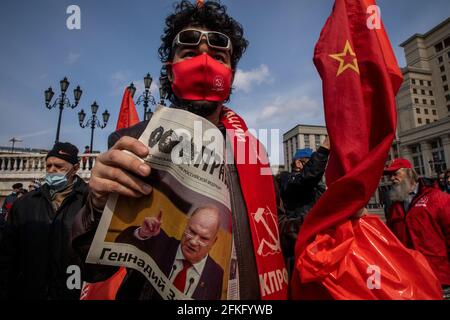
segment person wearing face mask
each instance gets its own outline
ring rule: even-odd
[[[249,42],[244,38],[242,26],[227,13],[227,8],[218,1],[199,1],[195,4],[185,0],[176,3],[174,12],[166,18],[165,27],[159,54],[163,65],[162,74],[167,75],[167,81],[162,81],[163,89],[172,103],[171,108],[183,109],[203,117],[215,125],[225,137],[229,128],[235,126],[247,127],[239,116],[224,105],[229,99],[237,65]],[[262,176],[258,167],[251,164],[243,166],[237,164],[226,164],[226,178],[230,189],[233,239],[236,250],[239,278],[238,295],[239,299],[287,298],[287,274],[279,242],[276,218],[277,206],[273,176]],[[148,155],[148,147],[137,140],[145,129],[149,121],[144,121],[130,128],[120,130],[110,135],[108,142],[109,150],[98,157],[89,183],[89,196],[86,204],[77,216],[73,232],[73,247],[78,253],[81,260],[85,260],[102,213],[109,195],[113,193],[131,198],[138,198],[152,194],[152,187],[144,182],[145,178],[150,175],[151,168],[134,157],[120,150],[126,150],[142,158]],[[127,274],[117,294],[116,299],[157,299],[157,294],[152,286],[139,271],[127,269]],[[102,282],[116,272],[118,268],[93,265],[86,263],[82,265],[86,282]],[[275,222],[265,227],[274,229],[268,232],[267,239],[276,243],[257,243],[258,239],[254,232],[255,228],[264,228],[263,221],[270,212]],[[270,290],[266,281],[268,272],[279,273],[281,281],[275,290]],[[256,227],[252,229],[253,217],[251,213],[260,215]],[[257,184],[259,192],[257,198],[254,191]],[[259,254],[254,247],[260,246]]]
[[[67,287],[67,280],[70,275],[67,271],[68,266],[78,264],[78,260],[74,260],[70,244],[71,230],[75,215],[81,208],[85,200],[87,188],[85,182],[75,174],[79,168],[78,150],[74,145],[67,143],[56,143],[51,151],[46,155],[46,170],[45,183],[38,190],[25,194],[12,207],[9,215],[0,249],[0,298],[15,299],[78,299],[80,291],[76,288],[72,290]]]

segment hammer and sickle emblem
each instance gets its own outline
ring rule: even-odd
[[[263,254],[263,250],[265,246],[269,247],[271,251],[268,254],[273,254],[281,251],[280,243],[279,241],[277,225],[273,215],[269,208],[267,208],[269,215],[273,221],[275,226],[275,230],[276,234],[274,234],[268,224],[264,215],[265,209],[260,207],[253,215],[255,223],[262,223],[265,229],[267,234],[272,238],[268,240],[263,238],[261,240],[257,251],[258,255],[263,255],[263,256],[267,255],[267,254]],[[258,239],[260,236],[258,234]]]
[[[220,76],[216,76],[214,79],[214,87],[217,88],[222,88],[224,84],[224,79]]]

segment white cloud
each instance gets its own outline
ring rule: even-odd
[[[81,55],[78,53],[76,53],[70,52],[68,56],[66,57],[65,62],[67,64],[72,64],[76,63],[79,59]]]
[[[292,95],[274,97],[272,101],[260,107],[253,107],[245,112],[244,111],[245,117],[249,127],[258,128],[279,128],[283,133],[287,131],[297,124],[322,124],[324,121],[323,108],[321,103],[307,95],[294,94]]]
[[[269,83],[274,82],[270,74],[269,68],[265,64],[261,64],[258,68],[250,70],[251,71],[246,71],[239,69],[236,72],[234,82],[234,86],[238,91],[241,90],[247,93],[250,92],[254,85],[260,85],[264,83]]]
[[[267,132],[271,138],[267,142],[263,142],[270,156],[270,160],[272,164],[284,163],[284,150],[282,140],[282,135],[298,124],[303,124],[324,125],[324,117],[323,106],[319,96],[315,97],[312,93],[308,83],[297,86],[297,87],[291,90],[283,92],[278,92],[274,95],[260,97],[259,101],[268,101],[261,103],[256,102],[247,106],[242,106],[241,111],[235,109],[243,118],[246,122],[248,127],[259,131],[259,129],[267,129]],[[272,139],[270,135],[271,129],[278,130],[278,141]]]

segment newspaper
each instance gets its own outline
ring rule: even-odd
[[[145,181],[153,187],[151,195],[138,199],[134,199],[111,194],[105,208],[86,261],[90,263],[133,268],[142,273],[153,287],[163,299],[233,299],[239,296],[237,287],[237,258],[232,259],[233,244],[230,196],[226,178],[226,169],[224,163],[224,138],[219,129],[207,120],[186,111],[158,106],[147,127],[139,140],[149,146],[149,156],[143,160],[151,166],[151,174]]]

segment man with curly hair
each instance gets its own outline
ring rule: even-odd
[[[163,64],[162,73],[167,76],[166,81],[161,82],[172,104],[171,107],[186,110],[205,118],[217,126],[225,136],[224,114],[231,111],[222,105],[229,100],[232,85],[237,65],[248,45],[242,26],[227,14],[227,8],[218,1],[198,1],[196,5],[187,0],[183,0],[176,5],[173,13],[166,18],[159,54]],[[152,193],[152,187],[142,180],[150,174],[151,168],[134,157],[119,151],[126,150],[142,158],[148,155],[148,147],[136,140],[146,128],[148,120],[133,127],[114,132],[109,138],[109,150],[98,156],[89,184],[90,192],[86,205],[79,213],[77,222],[74,226],[73,245],[80,257],[84,262],[108,196],[113,193],[132,198],[138,198]],[[236,249],[239,279],[238,299],[258,299],[269,296],[275,290],[287,292],[286,286],[288,280],[280,250],[275,246],[273,250],[280,254],[280,258],[282,266],[277,274],[279,281],[276,286],[261,283],[261,265],[258,261],[257,254],[261,255],[267,248],[262,247],[260,252],[255,253],[252,240],[251,218],[248,199],[242,185],[242,178],[247,173],[237,170],[237,165],[227,163],[227,180],[230,187],[233,237]],[[158,299],[159,295],[145,277],[135,270],[127,269],[127,274],[120,288],[116,298],[121,299]],[[117,268],[82,263],[83,273],[86,281],[91,282],[103,281],[113,274]],[[273,207],[272,212],[277,210],[272,178],[269,183],[258,187],[271,191],[261,208]],[[262,219],[262,210],[257,219]]]

